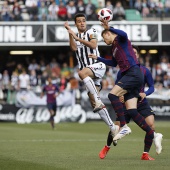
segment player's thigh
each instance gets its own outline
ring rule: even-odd
[[[78,72],[80,73],[78,73],[80,78],[82,79],[82,80],[88,76],[92,78],[94,78],[94,74],[90,68],[85,68],[82,70]]]
[[[135,98],[132,98],[126,101],[125,104],[127,110],[132,109],[136,109],[137,107],[137,101],[138,99],[134,97]]]
[[[117,85],[115,85],[111,91],[110,92],[110,93],[120,97],[121,96],[122,96],[128,92],[119,86]]]

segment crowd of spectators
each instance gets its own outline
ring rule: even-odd
[[[85,13],[89,21],[97,20],[97,14],[100,9],[104,7],[111,9],[113,13],[113,20],[126,20],[126,9],[135,9],[140,12],[142,17],[163,17],[170,16],[170,0],[117,0],[119,1],[103,0],[0,0],[0,20],[3,21],[60,21],[73,20],[75,14],[80,12],[81,13]]]
[[[86,90],[83,84],[80,80],[78,76],[78,68],[76,63],[72,66],[70,66],[70,62],[59,62],[56,57],[51,58],[47,61],[44,57],[39,58],[41,59],[35,60],[38,58],[34,58],[28,57],[30,58],[25,58],[25,61],[19,62],[14,61],[16,60],[12,60],[8,61],[0,73],[0,99],[4,101],[8,101],[9,97],[15,99],[14,95],[18,91],[23,89],[27,90],[31,90],[38,94],[40,94],[43,87],[46,83],[48,75],[52,77],[52,81],[59,86],[61,91],[67,89],[71,90],[74,89],[78,89],[81,91]],[[170,91],[170,55],[167,54],[165,50],[161,55],[156,57],[160,60],[154,60],[154,57],[149,54],[142,55],[140,59],[140,63],[145,65],[151,71],[154,81],[156,90],[160,90],[165,89]],[[108,66],[106,73],[102,81],[102,85],[104,90],[109,90],[113,88],[117,73],[119,69],[118,67],[114,68]],[[65,55],[64,53],[60,55]],[[108,56],[104,56],[107,58]]]

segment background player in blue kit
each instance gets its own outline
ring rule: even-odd
[[[140,65],[140,68],[142,72],[144,75],[144,83],[141,89],[139,94],[141,98],[138,101],[137,109],[140,114],[144,117],[148,125],[154,130],[155,130],[154,119],[154,113],[150,107],[146,97],[154,92],[154,82],[151,74],[149,70],[144,66]],[[110,147],[112,143],[112,137],[110,132],[109,132],[107,140],[107,145],[105,145],[103,149],[100,151],[99,156],[102,159],[104,159],[110,149]],[[145,137],[144,144],[144,151],[141,158],[143,160],[153,160],[155,159],[149,156],[149,151],[152,143],[147,143]],[[136,46],[132,45],[137,58],[138,60],[139,56],[139,48]],[[125,119],[127,123],[129,123],[131,118],[130,115],[127,115],[125,110]],[[162,141],[162,134],[158,133],[156,133],[157,139],[156,141],[153,142],[157,142],[157,140],[160,140]],[[162,146],[157,146],[156,149],[157,154],[160,154],[162,149]],[[120,78],[121,80],[121,72],[119,71],[117,75],[117,80],[115,81],[119,81]],[[144,88],[147,83],[148,87],[148,91],[144,91]],[[123,104],[124,102],[124,97],[122,96],[121,95],[120,99]],[[116,118],[116,124],[119,125],[119,118]],[[154,144],[156,145],[155,146],[159,145],[161,143],[159,142]]]
[[[54,127],[54,117],[56,114],[57,105],[56,100],[57,95],[59,95],[59,89],[57,85],[52,84],[52,80],[51,77],[48,77],[48,84],[44,86],[41,94],[41,97],[43,97],[44,93],[46,93],[47,99],[47,107],[50,113],[50,121],[52,129],[54,129],[55,125]]]
[[[128,38],[126,33],[124,31],[117,29],[108,26],[108,22],[105,20],[103,20],[102,24],[105,29],[102,31],[102,35],[106,44],[108,45],[112,45],[112,52],[113,56],[111,60],[107,60],[101,57],[99,57],[93,54],[90,54],[89,57],[103,62],[107,65],[114,67],[118,65],[120,69],[122,77],[121,78],[116,84],[110,92],[108,96],[115,111],[120,121],[120,130],[118,134],[113,138],[113,141],[120,139],[131,132],[130,128],[126,125],[126,123],[124,115],[124,109],[122,104],[119,100],[119,97],[124,95],[124,99],[126,108],[126,114],[131,116],[130,117],[145,131],[146,131],[146,141],[151,145],[154,138],[156,139],[156,135],[146,122],[144,118],[138,113],[137,108],[137,103],[141,86],[142,86],[144,81],[144,77],[140,69],[139,65],[140,65],[136,57],[132,47],[131,43]]]

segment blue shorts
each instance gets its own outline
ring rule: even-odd
[[[117,83],[117,85],[124,89],[125,90],[127,90],[127,92],[124,96],[124,100],[126,101],[135,97],[137,98],[139,97],[139,93],[144,81],[144,76],[141,71],[139,66],[137,65],[130,68],[130,69],[123,73],[122,72],[122,77]]]
[[[47,103],[47,106],[48,110],[54,110],[52,111],[56,112],[57,105],[56,102],[52,103]]]
[[[137,109],[138,113],[144,117],[145,118],[151,115],[155,115],[154,111],[153,111],[149,105],[149,103],[147,102],[141,104],[140,105],[139,103]],[[130,115],[126,114],[126,109],[125,111],[125,117],[126,123],[129,123],[131,119]],[[119,118],[116,118],[116,121],[119,121]]]

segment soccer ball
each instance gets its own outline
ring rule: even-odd
[[[113,14],[111,10],[107,8],[103,8],[99,10],[98,13],[98,20],[101,21],[103,19],[108,21],[108,22],[112,20],[113,16]]]

